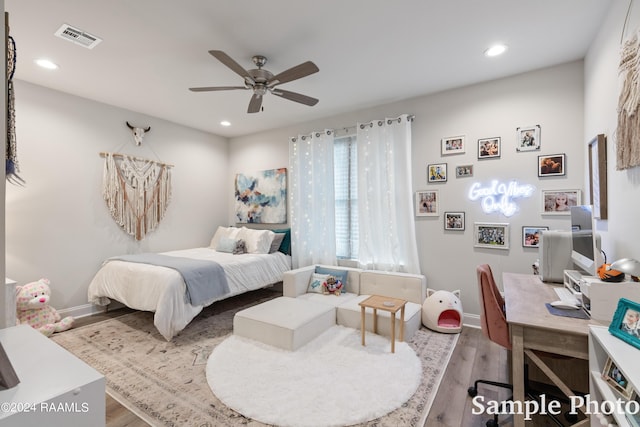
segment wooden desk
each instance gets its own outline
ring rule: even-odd
[[[506,317],[510,330],[512,349],[512,373],[514,401],[524,402],[524,373],[525,355],[568,397],[575,394],[564,383],[533,351],[534,350],[588,360],[588,336],[590,324],[602,324],[596,321],[551,315],[546,308],[545,303],[557,300],[557,296],[553,290],[554,285],[543,283],[538,276],[525,274],[503,273],[503,284],[505,297]],[[524,416],[515,414],[514,419],[514,427],[524,427]],[[587,417],[587,423],[580,423],[575,425],[585,425],[589,422]]]

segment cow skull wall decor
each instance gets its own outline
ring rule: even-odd
[[[126,123],[127,127],[131,129],[133,133],[134,140],[136,145],[139,146],[142,144],[143,139],[146,132],[150,131],[150,126],[149,126],[145,128],[136,127],[132,126],[128,121]]]

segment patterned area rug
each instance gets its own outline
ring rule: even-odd
[[[278,296],[274,291],[259,290],[218,302],[205,309],[178,335],[169,343],[159,334],[153,324],[153,313],[137,312],[74,329],[54,335],[53,340],[105,375],[107,383],[107,393],[153,426],[194,426],[209,427],[246,425],[252,427],[265,426],[261,422],[249,419],[227,407],[215,397],[208,385],[205,372],[207,360],[213,349],[232,333],[232,319],[237,311]],[[393,426],[422,427],[458,338],[458,334],[441,334],[422,328],[413,337],[410,344],[422,362],[422,379],[415,394],[401,407],[382,417],[360,425],[369,427],[378,426]]]

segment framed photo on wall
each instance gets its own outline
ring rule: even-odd
[[[428,164],[427,171],[427,178],[428,182],[447,182],[447,163],[438,163],[436,164]]]
[[[499,158],[501,149],[501,137],[494,137],[492,138],[486,138],[478,140],[478,159]]]
[[[457,136],[442,138],[441,143],[441,155],[460,154],[465,153],[465,136],[461,135]]]
[[[541,128],[539,124],[534,126],[520,127],[517,128],[517,136],[516,134],[517,142],[516,151],[522,152],[525,151],[532,151],[539,150],[541,145],[541,141],[540,134]]]
[[[549,227],[545,226],[522,226],[522,247],[537,248],[539,247],[539,238],[542,230],[549,230]]]
[[[565,154],[555,154],[551,155],[544,155],[538,156],[538,177],[553,176],[560,176],[565,175],[565,162],[566,158]]]
[[[415,195],[416,211],[416,216],[439,216],[439,197],[438,190],[423,190],[421,191],[417,191]]]
[[[509,223],[486,223],[476,222],[474,232],[474,246],[479,248],[502,249],[509,249]]]
[[[542,190],[542,204],[541,211],[543,215],[570,215],[570,207],[581,205],[581,191],[577,189],[571,189],[569,190]]]
[[[607,171],[606,148],[606,138],[604,134],[599,134],[589,142],[589,165],[590,201],[593,206],[594,217],[598,219],[607,219],[608,215],[607,202]]]
[[[456,166],[456,177],[459,178],[468,177],[472,177],[473,175],[473,166],[474,165],[470,164],[468,165],[464,165]]]
[[[465,231],[465,212],[445,212],[444,217],[444,229],[446,230]]]

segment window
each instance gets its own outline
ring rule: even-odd
[[[336,254],[338,258],[347,259],[357,259],[358,253],[358,223],[357,190],[357,163],[356,136],[347,136],[334,139],[334,175],[335,199]]]

